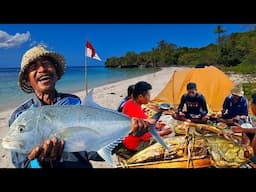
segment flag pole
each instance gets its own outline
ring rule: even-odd
[[[88,76],[87,61],[87,38],[86,38],[85,53],[85,83],[86,97],[88,93]]]

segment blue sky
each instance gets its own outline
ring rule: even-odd
[[[128,51],[133,51],[137,53],[144,51],[148,51],[157,46],[157,43],[161,40],[165,40],[180,47],[184,46],[197,48],[205,46],[211,43],[215,43],[217,35],[213,33],[214,30],[218,24],[0,24],[0,67],[19,67],[22,56],[26,50],[39,43],[45,44],[48,48],[64,55],[67,62],[67,66],[84,66],[84,51],[86,37],[89,40],[102,60],[101,62],[96,60],[88,59],[88,65],[103,65],[107,58],[114,56],[118,57],[124,55]],[[222,27],[227,30],[226,34],[230,34],[234,32],[243,32],[249,29],[245,25],[239,24],[222,24]]]

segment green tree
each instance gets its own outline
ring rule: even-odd
[[[219,45],[223,42],[223,39],[221,34],[222,34],[227,31],[221,27],[223,26],[219,25],[217,25],[216,29],[214,29],[214,34],[215,32],[218,36],[217,41]]]
[[[118,62],[119,58],[115,57],[109,57],[111,58],[107,58],[105,65],[106,67],[110,67],[114,68],[119,67],[119,60]]]
[[[175,49],[178,47],[176,45],[172,43],[168,43],[167,41],[163,40],[162,40],[158,43],[157,48],[157,49],[161,50],[165,50],[172,49],[170,50]]]

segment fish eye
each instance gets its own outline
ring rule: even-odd
[[[19,126],[18,129],[18,131],[22,133],[23,132],[24,132],[25,127],[23,126]]]

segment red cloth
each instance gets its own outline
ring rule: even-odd
[[[143,111],[140,105],[139,105],[135,103],[130,99],[125,104],[123,108],[123,113],[131,117],[135,117],[145,119],[149,118],[148,117]],[[127,148],[131,150],[135,150],[137,146],[138,146],[140,141],[146,141],[150,139],[151,135],[151,134],[147,132],[148,133],[146,133],[140,137],[136,137],[136,136],[129,135],[124,139],[123,143],[125,146]]]
[[[123,111],[122,112],[127,115],[131,117],[135,117],[145,119],[149,117],[143,112],[143,111],[140,105],[135,103],[135,102],[130,99],[131,100],[128,100],[125,104],[123,108]]]

